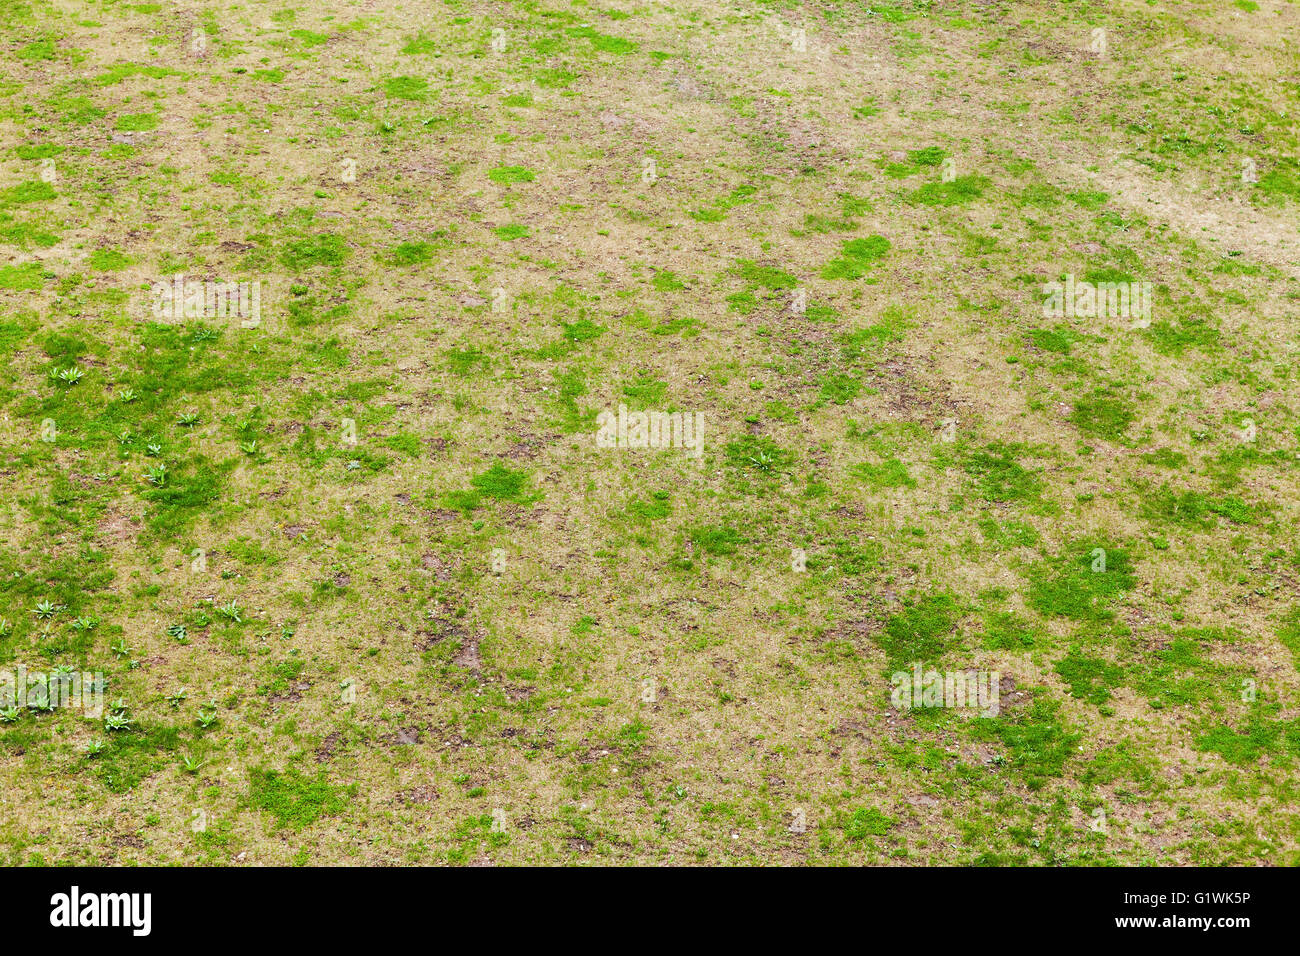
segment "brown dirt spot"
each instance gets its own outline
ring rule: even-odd
[[[396,801],[407,805],[428,804],[440,798],[440,794],[435,787],[428,785],[421,785],[397,794]]]
[[[446,618],[436,618],[431,621],[431,628],[415,632],[414,640],[416,648],[422,651],[426,651],[447,638],[457,638],[464,641],[468,633],[462,625],[453,620]]]
[[[268,700],[272,703],[291,702],[297,702],[301,700],[303,692],[309,690],[311,686],[310,682],[302,680],[290,684],[287,690],[283,693],[269,696]]]
[[[414,726],[404,728],[400,728],[394,733],[381,736],[380,740],[388,746],[406,746],[418,744],[423,736],[422,728]]]
[[[133,519],[118,512],[111,512],[99,523],[98,530],[101,536],[110,544],[130,544],[134,541],[138,532],[139,519]]]
[[[460,650],[453,659],[453,663],[476,673],[480,672],[482,663],[479,647],[479,639],[475,636],[470,635],[465,638]]]
[[[537,443],[522,441],[514,444],[505,452],[505,456],[513,460],[530,460],[536,458],[539,450]]]
[[[421,557],[421,566],[426,569],[432,570],[437,580],[442,581],[446,581],[451,577],[452,569],[451,565],[443,560],[439,555],[431,552],[425,552]]]
[[[335,731],[330,734],[323,740],[321,745],[315,751],[315,758],[317,763],[325,762],[333,758],[343,738],[342,732]]]

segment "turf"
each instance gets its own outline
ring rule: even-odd
[[[1299,863],[1300,463],[1297,3],[787,0],[634,5],[604,0],[171,4],[27,0],[0,5],[0,674],[99,675],[102,712],[32,698],[0,711],[0,863],[19,864],[1293,865]],[[1050,284],[1149,284],[1150,315],[1046,306]],[[992,675],[997,712],[894,694],[929,673]]]

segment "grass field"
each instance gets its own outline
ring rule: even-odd
[[[627,3],[566,0],[208,4],[0,0],[0,700],[0,864],[1300,865],[1300,2],[1289,0]]]

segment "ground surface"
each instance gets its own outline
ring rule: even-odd
[[[1255,2],[517,3],[172,4],[0,1],[0,627],[0,669],[102,671],[107,711],[19,707],[0,713],[0,859],[7,863],[1296,864],[1300,599],[1300,165],[1300,3]],[[152,315],[151,285],[175,279],[262,282],[261,323]],[[1153,284],[1152,320],[1044,316],[1042,285],[1065,276]],[[701,413],[704,450],[597,448],[597,414],[627,408]],[[896,706],[890,676],[915,667],[997,674],[1000,711]]]

